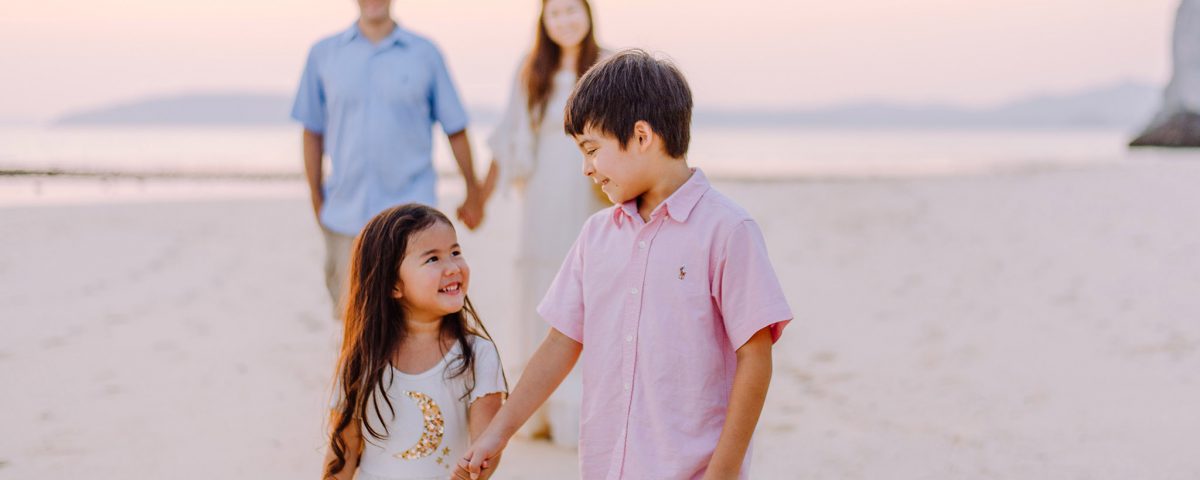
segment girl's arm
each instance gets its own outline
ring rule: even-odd
[[[345,442],[347,451],[346,456],[346,462],[342,470],[335,475],[323,477],[323,480],[352,480],[355,476],[361,452],[362,443],[361,434],[361,424],[358,422],[353,422],[342,433],[342,438]],[[331,446],[327,451],[323,467],[336,459]]]
[[[703,478],[707,480],[724,479],[737,479],[751,439],[762,410],[772,374],[772,343],[771,328],[767,327],[759,331],[737,350],[737,363],[728,410],[722,432]]]
[[[476,399],[470,406],[468,412],[468,429],[471,442],[474,442],[485,430],[502,406],[503,393],[497,392]]]
[[[569,373],[577,361],[583,345],[551,327],[548,335],[530,361],[508,400],[482,435],[471,447],[459,464],[470,473],[472,479],[478,478],[481,471],[489,471],[509,439],[517,430],[551,394]],[[484,470],[485,461],[488,469]]]

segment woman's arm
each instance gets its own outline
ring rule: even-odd
[[[499,164],[497,160],[493,158],[482,186],[481,193],[482,200],[485,205],[495,191],[499,178]]]

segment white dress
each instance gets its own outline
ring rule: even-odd
[[[536,314],[536,308],[552,282],[583,224],[590,215],[607,206],[595,192],[593,182],[582,174],[582,154],[572,139],[564,133],[563,120],[566,101],[578,78],[572,70],[561,70],[556,73],[543,117],[535,129],[531,124],[525,86],[521,81],[519,65],[504,115],[487,142],[500,168],[500,186],[517,194],[521,215],[515,272],[519,293],[517,315],[521,350],[516,357],[522,360],[514,371],[522,371],[527,360],[545,338],[549,326]],[[578,439],[581,381],[576,371],[571,373],[538,414],[531,418],[525,431],[537,431],[547,424],[554,442],[566,446],[576,446]]]
[[[408,374],[391,367],[382,379],[384,387],[376,394],[387,394],[395,413],[391,414],[382,399],[377,402],[387,427],[387,437],[381,441],[371,436],[363,425],[362,434],[365,444],[355,478],[366,480],[444,480],[449,477],[459,459],[465,454],[469,440],[467,415],[470,403],[489,394],[507,391],[498,353],[492,342],[477,336],[471,336],[469,340],[474,351],[474,387],[467,397],[467,374],[446,380],[450,373],[454,373],[462,355],[461,346],[456,342],[437,365],[424,373]],[[383,426],[373,413],[369,413],[367,420],[377,432],[382,432]]]

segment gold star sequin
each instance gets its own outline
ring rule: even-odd
[[[425,394],[409,391],[404,394],[416,401],[423,415],[423,432],[417,444],[405,451],[394,455],[398,459],[413,460],[425,457],[437,451],[441,443],[444,432],[444,420],[440,408],[434,400]]]

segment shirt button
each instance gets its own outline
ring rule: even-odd
[[[629,335],[625,337],[626,342],[632,342],[633,338],[633,336],[631,335]]]
[[[639,241],[638,246],[642,249],[646,248],[646,244],[647,245],[645,241]]]
[[[630,293],[635,295],[637,294],[639,290],[637,288],[633,288]]]
[[[631,385],[629,383],[625,383],[627,384],[624,384],[624,388],[627,392],[628,391],[631,389]]]

